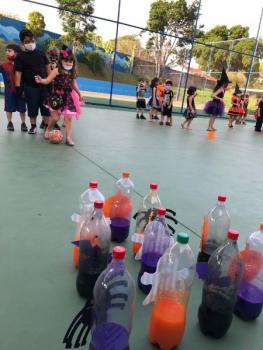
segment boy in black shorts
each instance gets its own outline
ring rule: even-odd
[[[28,134],[36,134],[36,119],[40,108],[41,114],[47,124],[50,114],[48,109],[43,104],[47,97],[48,91],[46,86],[35,83],[35,76],[39,75],[44,78],[50,73],[50,65],[47,56],[41,51],[36,48],[36,41],[31,30],[24,29],[19,33],[20,40],[26,49],[16,57],[14,67],[15,73],[15,83],[17,96],[22,96],[24,94],[31,123],[31,127]]]
[[[5,110],[8,122],[7,127],[7,131],[14,131],[14,126],[12,120],[12,114],[16,111],[20,113],[21,123],[21,131],[26,132],[28,131],[27,127],[25,123],[25,117],[26,107],[25,100],[21,97],[17,97],[15,90],[14,64],[15,56],[22,51],[18,45],[14,44],[8,44],[6,47],[6,55],[7,61],[0,64],[0,73],[2,73],[5,88],[5,92],[4,96],[5,100],[5,105],[4,110]]]
[[[147,90],[146,84],[144,80],[145,79],[140,79],[136,87],[136,93],[137,103],[136,101],[137,113],[136,118],[139,119],[146,119],[143,114],[146,107],[146,102],[145,97]]]
[[[172,116],[173,100],[174,94],[172,90],[172,86],[173,84],[171,80],[166,80],[165,85],[164,95],[163,100],[162,111],[161,120],[159,124],[162,125],[164,124],[164,121],[165,115],[167,119],[165,124],[168,126],[172,126]]]

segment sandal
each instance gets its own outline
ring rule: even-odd
[[[75,144],[74,143],[71,139],[67,139],[69,140],[66,140],[66,145],[71,146],[69,147],[74,147]]]

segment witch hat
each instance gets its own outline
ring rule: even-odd
[[[223,85],[224,84],[230,84],[231,82],[228,77],[226,71],[224,67],[223,67],[220,79],[219,78],[219,82]]]
[[[235,91],[234,90],[235,94],[242,94],[242,91],[240,89],[238,84],[236,82]]]

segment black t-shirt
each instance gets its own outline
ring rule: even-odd
[[[14,70],[17,71],[22,72],[22,83],[32,86],[40,86],[35,81],[35,75],[39,75],[43,78],[47,77],[46,67],[49,63],[47,56],[41,51],[37,49],[33,51],[25,51],[17,55],[14,66]]]
[[[174,94],[172,90],[165,90],[164,92],[163,105],[166,107],[170,107],[168,106],[172,105],[173,99]]]

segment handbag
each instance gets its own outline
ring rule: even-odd
[[[61,94],[55,92],[54,89],[54,82],[52,82],[52,89],[51,94],[48,99],[48,102],[50,106],[53,110],[57,110],[61,108],[63,104],[63,99]]]

